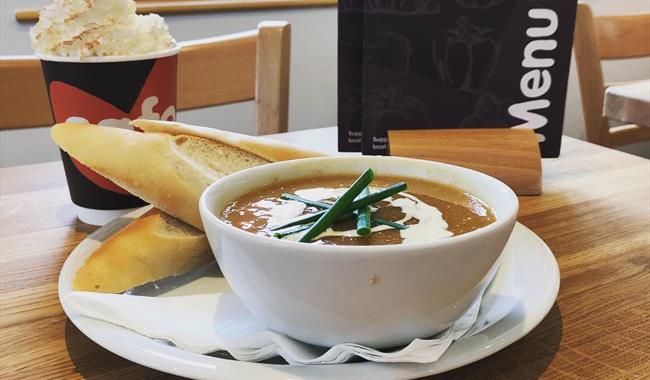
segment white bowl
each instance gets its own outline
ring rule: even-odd
[[[491,273],[497,269],[498,259],[514,227],[518,210],[518,198],[508,186],[485,174],[455,166],[435,162],[393,157],[368,156],[305,159],[275,163],[246,170],[227,176],[208,187],[201,196],[199,207],[205,230],[220,268],[234,291],[253,314],[269,328],[305,342],[322,346],[330,346],[347,342],[382,348],[405,344],[416,338],[426,338],[445,329],[464,313],[488,282]],[[222,211],[229,202],[259,187],[295,179],[323,175],[358,174],[370,167],[377,174],[429,180],[454,186],[476,196],[492,208],[497,219],[494,223],[463,235],[425,243],[381,246],[332,246],[301,243],[259,236],[236,228],[218,219]]]

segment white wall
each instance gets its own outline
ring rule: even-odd
[[[290,130],[304,129],[336,125],[336,9],[331,7],[289,10],[181,15],[169,15],[165,17],[175,38],[180,41],[252,29],[262,20],[284,20],[292,23],[292,67],[290,97]],[[0,166],[7,166],[58,159],[58,151],[49,138],[47,128],[33,130],[0,132]],[[181,112],[178,117],[180,121],[213,126],[228,130],[250,133],[254,131],[254,116],[252,102],[202,110]],[[14,12],[16,8],[37,7],[49,2],[45,0],[0,0],[0,55],[30,54],[27,24],[18,24],[14,19]],[[572,64],[568,93],[565,123],[565,134],[584,139],[583,120],[575,69]],[[650,59],[636,59],[622,62],[605,63],[604,68],[606,79],[613,81],[650,78]],[[637,12],[641,11],[650,12],[650,0],[588,0],[596,14]],[[636,152],[650,157],[650,144],[631,148]]]

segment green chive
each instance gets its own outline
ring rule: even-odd
[[[288,193],[283,193],[280,198],[286,200],[291,200],[300,202],[305,204],[309,206],[315,207],[321,209],[329,209],[332,205],[332,204],[320,201],[316,201],[301,197],[297,195]]]
[[[389,226],[400,230],[404,230],[408,228],[408,226],[400,223],[394,222],[387,220],[373,217],[371,221],[377,224]]]
[[[404,181],[390,186],[390,187],[376,192],[352,202],[347,210],[351,212],[367,205],[373,204],[407,189],[407,185]]]
[[[283,230],[277,231],[273,233],[273,236],[279,239],[281,239],[287,236],[309,229],[311,227],[311,223],[307,225],[303,225],[291,227]]]
[[[347,209],[353,202],[356,197],[360,194],[363,189],[367,187],[374,178],[374,173],[372,169],[367,169],[351,186],[343,195],[334,202],[331,207],[323,212],[314,223],[299,239],[300,242],[309,242],[328,228],[337,218],[339,216],[345,213]],[[355,210],[360,207],[357,207],[352,210]]]
[[[293,194],[289,193],[285,193],[281,195],[281,199],[298,201],[304,203],[309,206],[315,207],[321,209],[329,209],[331,206],[331,204],[325,202],[312,200]],[[408,228],[408,226],[400,223],[394,222],[388,220],[377,218],[371,215],[371,221],[379,225],[384,225],[392,227],[397,229],[404,230]],[[352,214],[345,214],[341,216],[336,220],[342,220],[352,216]]]
[[[287,228],[283,230],[275,231],[273,236],[279,239],[289,236],[296,233],[301,232],[310,228],[312,224],[305,225],[300,225]],[[376,224],[389,226],[396,229],[400,230],[404,230],[408,228],[408,226],[403,224],[383,219],[371,217],[371,222]],[[338,221],[339,220],[351,217],[354,214],[346,214],[339,217]]]
[[[357,234],[360,236],[368,236],[371,232],[371,210],[369,204],[356,211],[357,215]],[[367,186],[360,194],[361,197],[368,196],[369,194],[369,189]]]
[[[365,206],[370,205],[403,191],[407,190],[407,184],[403,182],[400,182],[382,190],[372,193],[353,202],[347,207],[344,213],[351,213],[360,208]],[[317,220],[329,210],[323,210],[313,214],[304,215],[277,226],[271,227],[270,230],[274,231],[297,225],[311,223]]]

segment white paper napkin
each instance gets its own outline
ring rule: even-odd
[[[453,341],[463,338],[468,332],[473,335],[492,325],[508,313],[512,306],[499,301],[505,297],[490,296],[490,287],[453,326],[429,339],[416,339],[407,346],[396,351],[384,352],[353,343],[340,344],[328,349],[303,343],[278,333],[268,330],[248,311],[234,294],[226,293],[157,298],[131,295],[72,292],[63,298],[68,309],[81,315],[111,323],[126,328],[153,339],[163,340],[187,351],[203,354],[221,350],[228,351],[236,360],[249,361],[259,361],[280,355],[290,364],[335,364],[342,363],[355,356],[376,362],[399,362],[428,363],[435,362],[446,351]],[[491,304],[481,303],[481,299],[492,300]]]

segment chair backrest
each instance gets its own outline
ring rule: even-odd
[[[601,61],[650,56],[650,13],[627,15],[594,17],[590,7],[585,4],[578,4],[574,42],[574,51],[580,86],[587,138],[588,141],[602,145],[614,147],[649,139],[648,128],[632,125],[609,128],[609,120],[603,116],[603,107],[605,90],[612,84],[606,84],[603,77]]]
[[[178,60],[177,110],[187,110],[251,100],[256,100],[256,133],[263,134],[286,132],[288,124],[288,102],[290,59],[290,25],[285,22],[261,22],[256,30],[213,38],[182,42]],[[20,129],[53,124],[47,92],[39,60],[32,55],[0,58],[0,129]]]

